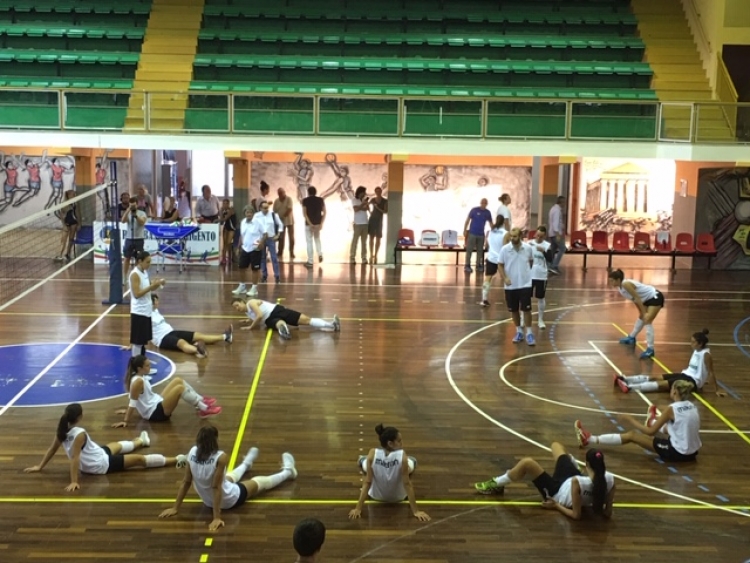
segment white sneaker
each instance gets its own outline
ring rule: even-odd
[[[239,284],[237,288],[231,292],[235,295],[240,295],[246,292],[246,285],[244,284]]]
[[[291,333],[286,323],[282,321],[278,328],[278,331],[281,337],[286,340],[290,340],[291,338]]]
[[[338,315],[334,314],[333,317],[333,328],[335,332],[340,332],[341,328],[341,324]]]
[[[546,325],[542,319],[538,320],[538,327],[540,330],[544,330],[546,329]]]
[[[282,453],[282,469],[291,471],[291,475],[290,479],[296,479],[298,472],[295,466],[295,460],[292,454],[288,452]]]
[[[250,289],[246,291],[247,296],[253,297],[257,297],[259,293],[257,287],[253,288],[251,287]]]
[[[243,460],[243,464],[249,469],[251,468],[254,462],[257,458],[259,454],[259,449],[256,447],[251,447],[247,454]]]
[[[149,447],[151,442],[150,443],[150,438],[147,431],[144,430],[140,435],[140,438],[144,447]]]
[[[181,454],[176,456],[176,462],[175,467],[179,469],[183,468],[187,465],[188,461],[188,457],[183,454]]]

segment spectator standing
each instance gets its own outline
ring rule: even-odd
[[[219,221],[220,213],[220,203],[217,197],[211,193],[211,188],[207,185],[203,185],[201,189],[202,193],[202,197],[199,197],[196,203],[195,212],[199,223],[216,223]]]
[[[126,286],[128,282],[131,263],[131,259],[135,259],[137,254],[143,252],[144,248],[145,230],[145,225],[147,221],[147,216],[144,211],[137,209],[137,202],[128,198],[128,205],[121,217],[121,223],[128,224],[123,250],[123,286]]]
[[[260,192],[260,196],[253,201],[253,205],[256,212],[261,210],[261,204],[265,201],[269,201],[270,186],[264,181],[261,181],[259,187]]]
[[[504,218],[504,226],[505,230],[509,232],[512,227],[512,217],[511,212],[508,206],[510,205],[511,201],[511,197],[508,193],[504,193],[498,198],[501,203],[498,208],[496,215],[502,215]]]
[[[191,200],[190,194],[186,188],[184,181],[181,181],[178,190],[178,201],[177,203],[179,216],[183,219],[192,217]]]
[[[155,217],[155,210],[151,198],[145,185],[141,183],[136,186],[136,194],[135,198],[137,205],[137,209],[146,213],[147,217]]]
[[[487,208],[488,202],[486,198],[482,198],[480,206],[472,208],[469,213],[465,222],[464,229],[464,236],[466,243],[466,258],[464,270],[467,273],[472,273],[471,262],[472,258],[472,254],[476,249],[477,257],[476,266],[478,272],[484,272],[484,255],[485,233],[485,225],[489,223],[491,229],[493,225],[492,216],[490,212]]]
[[[314,186],[310,186],[307,191],[308,196],[302,200],[302,204],[305,221],[305,231],[307,247],[307,258],[306,267],[311,268],[313,265],[313,240],[314,240],[318,256],[319,262],[323,262],[323,257],[320,237],[320,233],[323,227],[326,215],[325,201],[317,195],[317,191]]]
[[[559,274],[559,264],[566,251],[563,215],[563,211],[562,206],[565,200],[565,196],[559,196],[555,204],[551,207],[548,216],[549,240],[551,247],[552,262],[549,267],[549,271],[554,274]]]
[[[245,217],[240,224],[240,247],[239,270],[251,269],[249,279],[252,287],[248,291],[245,282],[240,283],[238,287],[233,291],[234,295],[246,294],[250,296],[258,296],[257,286],[260,276],[262,253],[266,239],[265,222],[260,213],[255,213],[249,204],[244,210]]]
[[[382,197],[382,187],[375,187],[375,198],[370,201],[371,209],[368,224],[369,248],[370,260],[372,264],[376,264],[382,238],[383,218],[388,210],[388,200]]]
[[[358,241],[361,247],[362,264],[368,263],[367,252],[367,245],[366,241],[368,232],[368,221],[369,199],[366,194],[366,188],[360,185],[356,190],[351,202],[354,213],[353,224],[353,232],[350,249],[350,264],[356,264],[356,252]]]
[[[280,283],[280,276],[279,263],[277,254],[276,243],[284,228],[283,224],[277,213],[269,212],[270,204],[268,201],[263,201],[260,205],[260,209],[256,216],[259,216],[263,222],[266,236],[265,248],[262,253],[261,268],[262,275],[261,279],[262,283],[267,281],[267,264],[266,255],[270,255],[276,283]]]
[[[294,233],[293,199],[287,196],[284,188],[279,188],[277,192],[278,197],[273,205],[273,212],[278,215],[283,224],[284,228],[279,237],[278,244],[278,258],[283,261],[283,254],[286,244],[286,240],[288,237],[289,261],[295,260],[294,249],[295,240]]]

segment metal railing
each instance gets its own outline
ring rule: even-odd
[[[725,64],[721,53],[717,52],[716,81],[716,95],[719,101],[722,102],[722,111],[729,127],[733,137],[736,137],[737,117],[737,106],[738,94]]]
[[[355,96],[213,93],[200,91],[172,92],[171,96],[187,96],[187,108],[184,113],[173,108],[163,112],[157,105],[167,92],[57,89],[24,90],[0,88],[0,130],[71,130],[222,135],[277,135],[387,137],[440,137],[490,139],[529,139],[703,143],[750,143],[750,136],[736,128],[738,110],[749,105],[736,102],[736,93],[727,74],[719,102],[678,102],[520,98],[462,98],[378,97]],[[131,93],[140,107],[129,108]]]

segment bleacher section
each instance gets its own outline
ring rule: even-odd
[[[374,4],[340,0],[314,6],[300,0],[206,0],[191,90],[256,95],[235,98],[235,130],[304,131],[311,120],[304,115],[312,105],[303,99],[290,102],[277,95],[329,95],[347,100],[328,104],[320,122],[332,131],[383,134],[384,125],[371,118],[373,114],[395,125],[395,106],[376,99],[369,103],[355,97],[488,98],[516,98],[524,102],[546,100],[539,104],[502,102],[489,108],[488,135],[508,135],[524,129],[542,136],[561,136],[559,122],[565,120],[565,104],[547,104],[548,99],[580,99],[590,101],[578,126],[582,135],[595,136],[603,118],[610,136],[654,138],[655,104],[656,97],[650,86],[653,71],[644,60],[644,44],[636,34],[637,23],[627,0],[534,0],[510,2],[440,2],[388,0]],[[478,102],[467,101],[410,104],[406,133],[479,135]],[[186,117],[189,130],[215,127],[215,114],[226,105],[226,98],[192,96]],[[620,101],[624,104],[598,105],[597,100]]]
[[[0,119],[4,124],[27,125],[24,121],[33,115],[34,125],[41,122],[58,128],[57,93],[43,91],[50,88],[79,89],[66,95],[66,128],[122,128],[135,73],[139,59],[145,26],[151,9],[151,0],[122,0],[116,3],[85,0],[66,1],[60,0],[25,3],[2,0],[0,4],[0,87],[29,88],[26,92],[0,91]],[[33,114],[17,110],[34,106]]]

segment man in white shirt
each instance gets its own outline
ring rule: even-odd
[[[240,225],[240,248],[239,269],[244,270],[250,269],[250,278],[251,286],[250,290],[246,290],[246,283],[242,283],[233,291],[234,295],[246,294],[250,296],[258,296],[257,285],[260,277],[261,263],[267,237],[266,230],[266,221],[261,213],[254,213],[252,206],[248,205],[244,208],[245,217]]]
[[[501,203],[497,210],[496,217],[501,215],[505,218],[503,226],[504,229],[509,232],[512,227],[512,219],[511,212],[508,206],[510,205],[511,201],[511,197],[508,193],[504,193],[498,198]]]
[[[216,223],[219,221],[220,205],[218,198],[214,195],[212,195],[210,186],[206,185],[201,187],[202,193],[202,197],[199,197],[195,206],[195,214],[199,223]]]
[[[523,313],[526,330],[526,341],[529,346],[535,346],[535,339],[531,327],[532,270],[533,260],[532,248],[521,240],[522,236],[520,228],[513,228],[510,232],[510,242],[504,246],[500,252],[498,267],[498,273],[504,281],[506,302],[512,315],[517,332],[512,341],[514,343],[521,343],[524,339],[520,315]]]
[[[548,217],[549,241],[551,246],[552,262],[549,267],[549,271],[554,274],[559,274],[559,264],[566,251],[564,231],[563,211],[562,206],[565,200],[564,196],[559,196],[556,202],[550,209]]]
[[[350,249],[350,264],[356,264],[356,250],[358,240],[361,247],[362,264],[368,263],[366,241],[368,230],[368,223],[369,199],[366,193],[366,188],[363,186],[359,186],[356,191],[351,201],[354,212],[353,227],[353,234]]]
[[[259,210],[255,216],[260,216],[260,220],[264,221],[265,232],[267,236],[266,240],[265,249],[262,253],[261,266],[261,282],[267,282],[267,269],[266,250],[270,255],[276,283],[280,283],[280,271],[276,244],[280,236],[284,230],[284,226],[279,216],[275,213],[270,211],[270,201],[262,201],[259,205]]]

